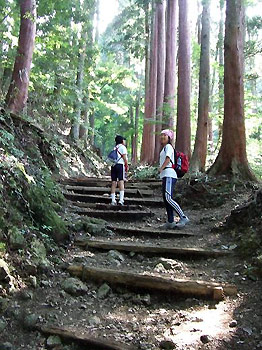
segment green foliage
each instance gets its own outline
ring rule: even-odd
[[[54,201],[61,201],[61,196],[56,187],[51,180],[47,178],[44,182],[33,185],[27,190],[26,197],[28,201],[31,214],[34,220],[40,227],[44,231],[51,234],[55,241],[64,241],[68,234],[68,230],[65,223],[56,211],[58,207],[55,205]]]
[[[134,168],[133,174],[133,178],[137,179],[142,180],[150,178],[156,179],[160,177],[159,176],[158,167],[148,166],[140,166],[135,169]]]

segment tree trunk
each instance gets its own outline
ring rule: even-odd
[[[89,138],[91,146],[92,145],[94,145],[95,133],[95,112],[93,111],[92,110],[89,116],[89,120],[90,132]]]
[[[138,131],[139,123],[140,107],[141,91],[139,90],[137,97],[135,109],[135,118],[134,131],[134,135],[132,149],[132,162],[135,164],[137,164],[138,158]]]
[[[79,46],[78,61],[78,65],[76,83],[76,90],[77,96],[76,101],[77,99],[76,105],[76,109],[74,118],[73,123],[70,134],[71,134],[71,138],[75,141],[79,140],[80,133],[79,135],[80,130],[81,116],[82,109],[83,91],[83,86],[84,72],[86,55],[87,41],[87,36],[88,32],[86,26],[87,28],[87,23],[83,23],[82,32],[80,41]]]
[[[218,51],[219,59],[219,93],[218,114],[218,127],[219,131],[218,140],[218,145],[220,141],[222,134],[222,124],[223,116],[224,94],[224,52],[223,48],[224,40],[224,10],[225,0],[220,0],[220,12],[219,33],[219,48],[218,46],[219,53]]]
[[[26,104],[28,97],[28,90],[30,73],[31,67],[34,48],[36,29],[36,4],[35,0],[21,0],[20,5],[21,21],[20,26],[20,30],[17,54],[15,62],[10,86],[6,98],[6,104],[9,110],[14,113],[18,113],[22,111]]]
[[[178,60],[178,80],[177,115],[176,140],[176,149],[188,155],[189,159],[191,155],[191,127],[190,108],[191,86],[191,68],[190,45],[190,31],[188,13],[189,4],[188,0],[179,0],[179,37]]]
[[[209,109],[210,75],[210,0],[203,0],[202,24],[201,37],[201,48],[200,63],[199,86],[198,118],[197,129],[195,141],[194,150],[191,161],[190,171],[196,173],[205,171],[205,167],[207,152],[207,132]]]
[[[153,164],[154,160],[155,138],[155,126],[156,104],[157,78],[157,40],[158,42],[157,33],[157,20],[158,20],[154,6],[152,15],[153,17],[151,29],[152,37],[151,41],[150,60],[150,74],[149,78],[148,89],[145,95],[145,111],[144,124],[142,144],[141,157],[141,162]]]
[[[162,128],[163,105],[164,97],[165,72],[165,53],[166,55],[165,48],[166,50],[165,43],[165,10],[164,1],[162,0],[156,4],[156,14],[158,18],[157,29],[158,41],[157,56],[158,54],[157,61],[157,81],[156,104],[156,119],[155,142],[155,150],[154,161],[158,163],[160,151],[161,146],[159,140],[159,136],[161,132]]]
[[[174,127],[175,93],[175,86],[176,64],[176,18],[177,0],[168,0],[167,5],[167,10],[166,39],[166,57],[165,78],[164,101],[164,105],[163,128],[167,127],[173,129]]]
[[[222,175],[237,176],[245,180],[255,180],[255,176],[249,167],[246,151],[246,141],[244,111],[244,84],[243,80],[244,70],[244,55],[243,51],[244,27],[244,9],[243,0],[227,0],[226,5],[226,13],[224,55],[225,64],[224,67],[224,116],[222,142],[218,156],[215,162],[208,172],[212,175]]]

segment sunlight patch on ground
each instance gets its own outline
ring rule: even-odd
[[[185,346],[189,346],[198,343],[201,335],[208,335],[211,339],[214,338],[216,339],[221,337],[224,339],[229,339],[231,336],[230,330],[233,331],[229,326],[229,324],[232,319],[232,313],[228,311],[228,305],[224,302],[217,304],[217,309],[211,309],[203,308],[192,313],[189,320],[176,327],[172,327],[171,329],[167,330],[165,334],[165,338],[173,341],[180,349],[184,349]]]

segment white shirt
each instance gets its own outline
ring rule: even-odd
[[[123,157],[121,157],[120,152],[122,155],[126,155],[127,157],[127,150],[126,146],[122,144],[118,144],[116,147],[117,150],[118,148],[118,159],[117,164],[122,164],[124,165],[125,163]]]
[[[167,144],[162,150],[160,154],[160,166],[161,168],[166,159],[166,157],[169,157],[172,161],[174,164],[174,149],[171,144]],[[171,161],[170,161],[167,166],[167,168],[163,170],[160,174],[160,177],[161,179],[165,177],[177,178],[177,174],[175,170],[172,168],[172,164]]]

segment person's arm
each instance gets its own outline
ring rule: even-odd
[[[166,158],[163,164],[160,168],[159,171],[160,173],[167,167],[170,162],[170,157],[168,156],[166,156]]]
[[[127,173],[128,169],[128,164],[127,155],[126,154],[122,154],[124,155],[122,156],[125,164],[125,170]]]

